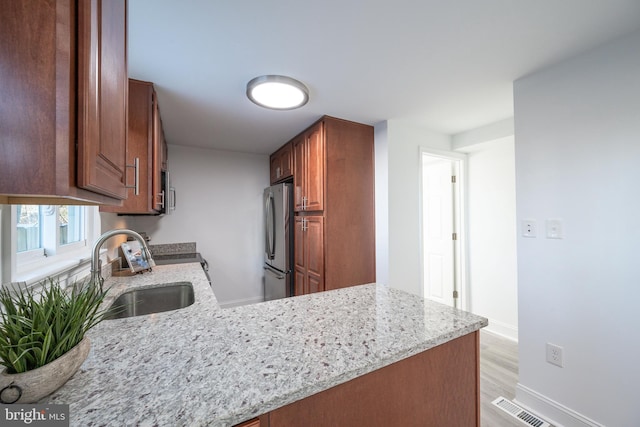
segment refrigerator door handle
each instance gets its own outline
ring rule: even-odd
[[[269,200],[269,196],[268,196],[266,197],[265,198],[265,223],[264,227],[265,235],[265,254],[270,260],[270,254],[269,249],[270,245],[269,241],[270,239],[269,226],[269,222],[270,212],[269,214],[270,207]]]
[[[275,256],[275,240],[274,236],[275,224],[275,209],[273,196],[270,192],[266,200],[265,213],[265,252],[268,259],[273,260]]]
[[[267,265],[266,266],[265,264],[264,269],[269,271],[275,275],[277,279],[285,279],[287,275],[283,275],[282,272],[278,271]]]

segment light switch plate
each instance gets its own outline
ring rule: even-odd
[[[546,237],[549,239],[563,239],[563,225],[561,219],[546,219]]]

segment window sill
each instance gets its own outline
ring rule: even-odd
[[[27,286],[32,286],[50,277],[58,277],[62,283],[70,280],[78,280],[82,279],[90,274],[90,266],[92,254],[86,250],[82,250],[75,253],[66,255],[60,259],[45,263],[41,262],[39,267],[31,268],[18,272],[13,279],[14,282],[25,282]],[[107,251],[106,249],[101,249],[101,255]]]

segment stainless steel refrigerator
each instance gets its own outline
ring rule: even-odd
[[[264,283],[264,291],[265,301],[293,296],[292,252],[293,248],[293,207],[292,184],[284,183],[268,187],[264,191],[265,248]]]

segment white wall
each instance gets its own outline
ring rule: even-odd
[[[502,120],[456,134],[452,135],[451,145],[454,150],[459,150],[466,153],[465,148],[472,148],[476,145],[509,137],[513,137],[514,133],[514,121],[513,116]]]
[[[125,217],[128,226],[138,231],[146,231],[151,237],[151,244],[183,242],[196,242],[198,250],[209,263],[211,279],[216,296],[221,304],[230,305],[262,301],[263,295],[263,272],[262,193],[264,188],[269,185],[269,161],[267,155],[260,155],[169,145],[169,167],[173,184],[177,192],[177,208],[173,214],[162,217]]]
[[[489,319],[487,330],[517,341],[518,335],[516,231],[515,160],[513,133],[511,136],[472,145],[463,149],[467,154],[468,185],[467,190],[467,208],[468,280],[470,311]]]
[[[427,147],[442,150],[450,150],[450,137],[421,127],[406,121],[390,120],[386,122],[386,132],[388,163],[388,269],[389,279],[388,284],[392,287],[422,296],[421,259],[419,188],[420,176],[420,147]],[[382,130],[381,126],[377,126],[376,139]]]
[[[518,238],[519,357],[520,361],[517,400],[566,426],[594,425],[589,420],[608,426],[637,426],[638,385],[640,381],[640,336],[638,319],[640,246],[640,200],[639,194],[640,166],[640,31],[631,36],[543,70],[514,82],[517,192],[517,219],[534,218],[538,223],[538,238]],[[563,218],[565,237],[562,241],[543,238],[545,218]],[[545,345],[548,341],[564,348],[564,369],[545,363]]]
[[[389,242],[388,191],[389,175],[388,152],[387,129],[387,121],[375,124],[374,128],[375,162],[375,215],[376,269],[376,282],[386,284],[389,282]]]

